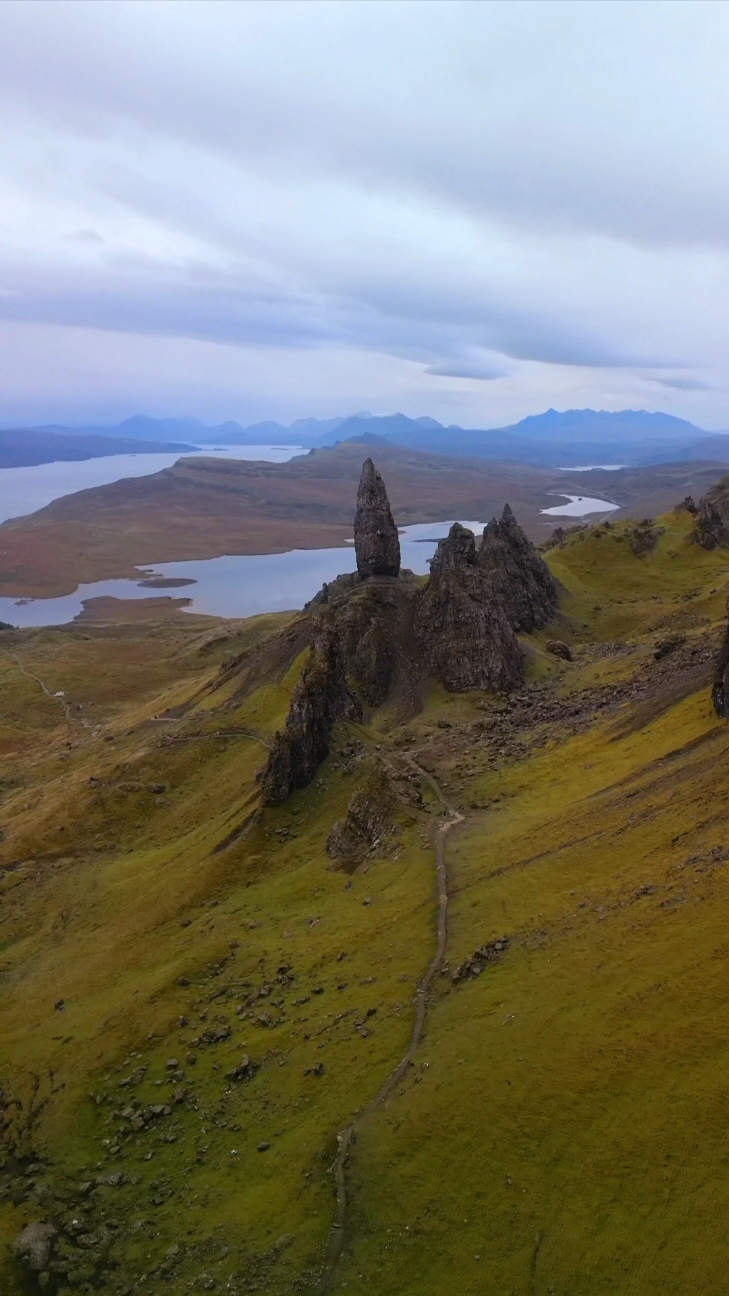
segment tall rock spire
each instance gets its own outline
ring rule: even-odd
[[[371,576],[398,576],[400,568],[400,550],[398,532],[393,519],[384,483],[371,458],[367,458],[363,465],[357,496],[357,506],[354,524],[354,538],[358,573],[363,580]]]

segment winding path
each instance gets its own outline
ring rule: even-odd
[[[45,695],[62,706],[65,718],[67,722],[72,723],[72,718],[70,705],[66,701],[64,696],[59,696],[51,691],[42,679],[28,671],[18,657],[14,655],[13,659],[22,675],[39,685]]]
[[[413,1060],[421,1039],[427,1008],[427,993],[431,983],[442,962],[446,947],[448,894],[445,843],[448,832],[465,818],[448,800],[435,777],[422,768],[412,757],[408,757],[409,764],[432,788],[449,817],[436,832],[436,865],[438,900],[438,915],[436,948],[430,963],[416,990],[416,1015],[408,1048],[404,1056],[366,1108],[343,1130],[337,1134],[338,1153],[333,1169],[336,1185],[336,1211],[328,1243],[326,1258],[317,1289],[319,1294],[330,1290],[348,1235],[347,1162],[353,1139],[370,1115],[378,1109],[405,1075]]]

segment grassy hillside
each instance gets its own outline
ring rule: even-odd
[[[548,557],[565,590],[560,622],[528,640],[528,686],[512,700],[432,691],[424,712],[406,723],[383,711],[342,729],[317,781],[282,808],[257,815],[257,774],[301,668],[296,619],[290,620],[291,654],[276,667],[267,646],[287,622],[285,615],[203,629],[202,623],[67,628],[0,635],[3,708],[0,824],[0,1083],[4,1096],[4,1166],[0,1174],[0,1287],[10,1293],[38,1291],[7,1248],[28,1221],[52,1218],[65,1228],[58,1252],[66,1272],[52,1272],[46,1291],[135,1291],[143,1273],[158,1291],[315,1291],[334,1213],[335,1136],[372,1098],[409,1046],[415,988],[434,951],[436,919],[435,837],[444,807],[413,759],[465,818],[447,837],[449,916],[447,965],[431,991],[425,1035],[404,1080],[359,1128],[348,1164],[350,1212],[334,1289],[383,1293],[591,1293],[725,1290],[723,1224],[729,1190],[724,1118],[729,1021],[726,767],[729,731],[711,709],[708,682],[726,599],[727,555],[688,544],[689,515],[667,514],[655,547],[638,557],[630,523],[576,534]],[[324,842],[378,755],[403,789],[398,835],[352,871],[334,864]],[[476,949],[505,937],[509,942],[479,974],[452,975]],[[571,664],[544,651],[554,634],[572,643]],[[270,668],[245,676],[254,652]],[[250,1061],[240,1080],[228,1077],[246,1053]]]

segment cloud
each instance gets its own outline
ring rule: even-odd
[[[651,381],[656,382],[666,388],[680,391],[695,392],[711,391],[713,386],[709,383],[695,378],[677,378],[665,377],[663,378],[652,378]]]
[[[296,357],[302,350],[328,364],[334,413],[410,393],[413,407],[444,411],[465,400],[481,424],[551,404],[631,403],[652,368],[662,401],[684,415],[726,423],[729,247],[729,87],[725,75],[729,12],[724,6],[560,3],[358,3],[151,3],[5,2],[0,33],[0,100],[6,125],[0,145],[4,197],[0,220],[0,317],[20,338],[66,327],[81,399],[85,382],[98,398],[91,362],[108,376],[103,347],[126,364],[118,336],[170,339],[165,364],[194,344],[233,347],[244,357],[266,353],[270,400],[296,401],[285,366],[302,378]],[[38,352],[16,353],[30,401],[45,367]],[[119,376],[138,407],[135,371]],[[355,372],[368,375],[371,390],[346,387]],[[195,374],[205,401],[204,366]],[[206,399],[217,400],[212,375]]]

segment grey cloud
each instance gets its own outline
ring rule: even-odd
[[[679,391],[695,392],[708,391],[713,390],[712,385],[704,381],[693,378],[678,378],[664,377],[662,378],[653,378],[650,380],[656,382],[663,387]]]

